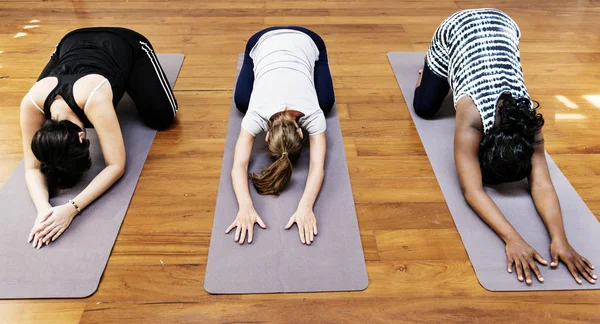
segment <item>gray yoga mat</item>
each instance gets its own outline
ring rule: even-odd
[[[484,288],[493,291],[546,290],[598,289],[600,286],[590,284],[585,281],[582,285],[577,284],[562,262],[557,269],[539,266],[544,278],[544,283],[540,283],[534,278],[531,287],[518,281],[515,274],[509,274],[506,270],[505,245],[498,237],[474,212],[466,203],[461,191],[453,155],[453,138],[455,123],[455,113],[450,94],[434,120],[425,120],[415,115],[412,104],[418,72],[423,66],[424,53],[412,52],[396,52],[387,54],[410,112],[445,198],[447,204],[480,283]],[[567,237],[574,248],[596,265],[600,265],[600,246],[596,243],[600,235],[600,224],[581,198],[548,154],[547,156],[550,173],[559,198]],[[527,180],[514,183],[486,187],[485,189],[511,223],[529,244],[533,247],[550,263],[549,249],[550,240],[545,227],[534,206],[528,187]]]
[[[24,179],[24,165],[22,161],[0,190],[0,207],[3,211],[0,220],[0,298],[74,298],[87,297],[96,291],[134,191],[139,177],[156,133],[153,129],[146,127],[141,121],[132,100],[126,94],[116,108],[125,144],[127,162],[124,176],[102,196],[84,210],[80,216],[75,217],[70,226],[56,241],[38,250],[33,248],[27,239],[36,217],[36,210],[29,196]],[[90,149],[93,163],[92,167],[74,188],[63,191],[50,201],[53,206],[65,203],[83,189],[105,166],[96,134],[93,129],[87,129],[91,144]],[[181,54],[166,54],[157,56],[173,88],[185,56]]]
[[[287,188],[278,197],[258,195],[253,186],[249,184],[253,202],[258,213],[267,225],[267,230],[261,229],[256,224],[253,243],[241,245],[234,242],[234,231],[226,235],[225,230],[235,218],[238,211],[237,201],[232,186],[230,175],[233,161],[234,147],[238,137],[243,116],[232,102],[212,233],[205,280],[205,290],[213,294],[303,292],[363,290],[368,286],[368,280],[340,127],[337,111],[335,107],[327,117],[327,147],[324,183],[314,208],[318,226],[318,235],[309,247],[300,242],[296,225],[286,231],[284,227],[296,208],[305,186],[309,161],[308,146],[304,148],[300,159],[295,163],[293,177]],[[263,134],[256,137],[249,167],[250,172],[258,171],[261,167],[270,164]],[[241,55],[238,64],[238,74],[242,60]]]

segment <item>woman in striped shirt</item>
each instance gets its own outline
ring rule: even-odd
[[[522,238],[483,189],[483,183],[492,184],[517,181],[528,177],[534,202],[551,236],[551,266],[557,268],[559,261],[563,261],[577,282],[581,284],[581,276],[591,283],[595,283],[596,275],[591,271],[594,267],[589,261],[575,251],[566,238],[558,198],[549,175],[541,129],[544,123],[542,115],[536,112],[524,83],[518,45],[521,35],[518,26],[507,14],[495,9],[471,9],[457,12],[445,20],[435,32],[415,91],[414,108],[417,114],[424,118],[432,118],[439,109],[448,91],[452,89],[456,114],[454,145],[455,160],[462,189],[466,200],[473,209],[506,243],[507,271],[512,273],[514,264],[519,280],[531,285],[533,272],[540,282],[544,280],[535,262],[547,266],[547,262]]]

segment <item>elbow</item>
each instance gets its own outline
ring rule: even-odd
[[[540,182],[531,183],[530,186],[530,190],[532,195],[535,195],[539,193],[544,194],[555,191],[554,187],[551,181],[547,182],[540,183]]]
[[[316,174],[321,178],[324,178],[325,174],[324,168],[322,167],[315,170]]]
[[[484,190],[480,189],[466,188],[462,187],[462,192],[466,202],[471,206],[472,206],[476,199],[480,196],[483,191]]]
[[[116,179],[119,179],[124,175],[125,171],[125,164],[116,164],[111,166],[112,168]]]
[[[234,163],[231,170],[231,177],[234,178],[235,176],[241,172],[244,173],[248,170],[248,164],[244,164]]]

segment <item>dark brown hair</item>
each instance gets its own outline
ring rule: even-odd
[[[44,124],[34,135],[32,139],[31,146],[32,152],[40,163],[40,169],[46,180],[48,188],[51,193],[58,189],[69,188],[74,186],[81,177],[83,173],[91,167],[91,160],[89,152],[89,146],[90,142],[86,139],[80,142],[79,133],[83,129],[71,122],[66,120],[58,121],[49,119]]]
[[[269,133],[268,152],[273,162],[270,166],[258,173],[248,175],[258,193],[262,195],[273,195],[278,196],[280,192],[291,179],[293,168],[292,163],[299,158],[302,146],[302,141],[294,117],[284,112],[272,117],[269,123]]]

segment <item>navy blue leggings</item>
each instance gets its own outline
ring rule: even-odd
[[[243,64],[237,82],[234,97],[235,102],[238,110],[243,113],[247,111],[253,87],[254,79],[254,68],[253,61],[249,54],[262,35],[270,31],[280,29],[290,29],[300,31],[308,35],[316,45],[319,51],[319,59],[315,62],[314,75],[314,82],[319,104],[325,115],[332,109],[335,99],[332,79],[329,67],[325,43],[319,35],[305,28],[296,26],[277,26],[267,28],[256,33],[248,41],[246,47]]]
[[[428,67],[426,62],[425,62],[422,74],[421,84],[415,89],[413,104],[416,114],[422,118],[432,118],[441,107],[442,104],[449,91],[450,87],[447,81],[433,73]]]

